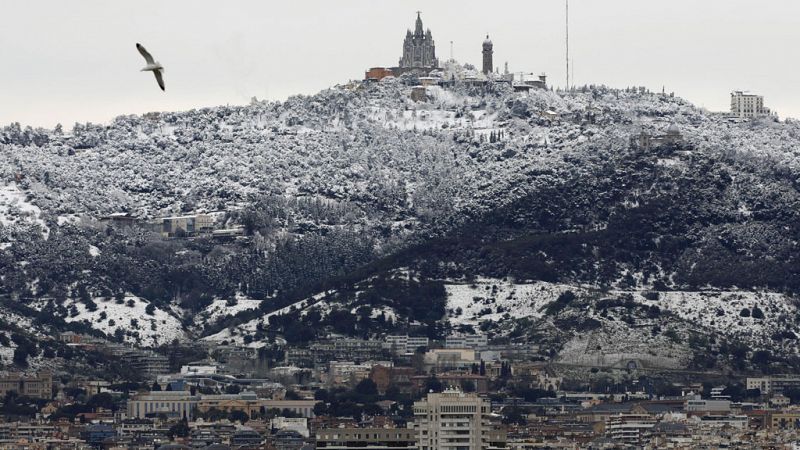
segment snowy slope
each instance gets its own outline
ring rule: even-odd
[[[235,297],[235,304],[231,306],[228,305],[228,301],[224,299],[216,299],[211,304],[195,317],[195,323],[205,323],[209,324],[217,322],[218,320],[227,316],[234,316],[240,312],[250,310],[257,309],[262,301],[249,298],[238,292]]]
[[[788,318],[794,321],[797,309],[792,298],[780,293],[735,291],[680,291],[676,292],[659,292],[656,300],[647,300],[642,292],[636,292],[634,298],[641,303],[657,306],[663,310],[668,311],[689,322],[723,335],[734,336],[746,336],[763,340],[769,340],[771,335],[777,331],[785,331],[787,327],[784,321]],[[765,316],[761,319],[752,317],[752,309],[757,306]],[[747,309],[749,317],[740,316],[742,309]]]
[[[663,368],[674,369],[685,367],[691,358],[691,353],[684,344],[674,342],[663,335],[653,336],[649,328],[632,328],[621,322],[607,322],[601,329],[586,333],[578,333],[566,342],[560,352],[556,361],[562,364],[597,367],[616,367],[625,368],[629,361],[634,361],[650,368]]]
[[[8,226],[28,224],[35,224],[41,227],[46,236],[49,229],[41,217],[42,213],[40,208],[27,201],[25,192],[18,187],[17,184],[13,182],[4,186],[0,186],[0,225],[4,226]]]
[[[656,135],[675,123],[696,153],[639,157],[643,167],[653,158],[654,190],[686,191],[679,184],[699,181],[683,175],[700,161],[712,164],[724,194],[741,201],[737,215],[769,222],[780,205],[788,210],[797,204],[791,186],[782,192],[770,177],[759,175],[754,163],[739,171],[738,161],[764,157],[764,165],[781,168],[784,178],[797,180],[799,124],[790,122],[731,124],[680,99],[636,90],[619,90],[597,87],[566,93],[536,91],[523,95],[509,91],[428,88],[429,101],[417,103],[408,100],[409,87],[396,83],[330,89],[313,96],[292,97],[285,102],[122,117],[107,126],[79,125],[70,137],[54,137],[46,146],[10,143],[0,156],[0,179],[24,175],[23,182],[0,187],[0,226],[44,225],[43,217],[57,217],[59,226],[123,209],[145,218],[193,208],[226,208],[231,211],[249,201],[252,193],[288,199],[280,221],[276,216],[275,235],[302,233],[295,230],[342,227],[391,235],[376,248],[418,231],[417,226],[454,224],[497,211],[519,199],[560,187],[563,179],[591,179],[605,163],[630,150],[630,137],[643,129]],[[778,294],[735,292],[661,292],[654,301],[632,290],[636,302],[657,306],[683,327],[694,327],[727,336],[767,342],[771,334],[786,327],[798,330],[792,298]],[[553,321],[541,311],[567,289],[577,293],[591,288],[549,283],[480,278],[472,284],[445,280],[447,319],[453,325],[477,325],[486,321],[501,323],[520,317]],[[140,335],[126,335],[126,341],[154,345],[185,336],[178,319],[184,312],[156,310],[154,317],[145,314],[146,301],[132,296],[133,308],[97,299],[98,311],[88,311],[84,305],[68,299],[66,306],[78,312],[67,321],[85,320],[110,335],[120,328]],[[647,345],[666,348],[660,336],[645,339],[650,330],[630,331],[628,325],[602,320],[604,329],[588,342],[569,341],[566,351],[580,355],[595,344],[618,354],[647,354]],[[240,342],[274,315],[315,307],[325,311],[338,306],[326,303],[321,294],[205,338]],[[239,296],[234,306],[219,298],[193,319],[197,328],[258,307],[262,302]],[[310,221],[298,198],[340,208],[323,220]],[[617,207],[634,209],[659,196],[645,192],[623,192]],[[86,249],[93,261],[104,261],[114,248],[97,244]],[[618,186],[643,174],[638,169],[632,174],[616,172],[613,185]],[[744,200],[735,187],[738,183],[763,191]],[[576,227],[607,226],[601,218],[583,217]],[[741,317],[740,311],[757,305],[766,318]],[[484,145],[475,141],[502,130],[503,140]],[[588,195],[611,193],[601,178]],[[257,236],[259,250],[271,247],[274,236]],[[393,309],[373,310],[372,317],[398,315]],[[535,220],[537,211],[514,218],[519,223]],[[597,113],[597,123],[580,119],[589,110]],[[682,361],[685,355],[677,351],[659,356]],[[9,244],[0,240],[0,253],[8,255]],[[717,190],[701,198],[701,203],[717,196]],[[627,345],[633,335],[636,346]]]
[[[320,307],[323,302],[321,299],[330,294],[330,292],[324,292],[302,300],[280,309],[266,314],[260,317],[234,327],[227,328],[217,333],[203,338],[205,340],[217,342],[225,341],[234,342],[239,344],[243,344],[243,336],[250,335],[255,332],[258,326],[269,328],[269,318],[273,316],[286,314],[292,311],[305,311],[314,306]],[[257,347],[265,344],[254,342],[250,346]]]
[[[120,304],[109,298],[94,298],[97,307],[96,311],[89,311],[84,303],[71,299],[66,300],[64,305],[69,311],[74,307],[77,311],[77,315],[70,314],[64,318],[67,322],[79,322],[83,321],[109,336],[114,336],[115,331],[120,328],[126,331],[125,338],[126,342],[140,345],[146,347],[153,347],[169,343],[176,339],[183,341],[188,339],[179,319],[173,315],[159,308],[155,308],[152,315],[146,313],[146,309],[149,302],[141,298],[131,295],[126,295],[124,303]],[[30,306],[36,308],[42,308],[45,303],[41,301]],[[127,305],[132,301],[133,306]]]
[[[541,309],[551,302],[557,299],[559,295],[568,290],[577,291],[574,286],[542,282],[520,283],[489,278],[479,278],[474,283],[462,284],[444,284],[447,291],[447,309],[450,322],[455,325],[463,324],[476,325],[483,321],[499,321],[503,319],[529,317],[534,318],[543,316]]]
[[[647,320],[638,320],[633,324],[603,316],[598,316],[596,310],[586,311],[586,315],[602,322],[602,327],[587,332],[577,333],[566,342],[559,353],[558,362],[569,365],[601,367],[624,367],[630,360],[651,368],[664,368],[675,369],[687,366],[692,357],[691,345],[686,339],[692,332],[714,339],[724,338],[758,348],[774,351],[777,347],[794,354],[797,350],[796,340],[776,341],[774,334],[798,329],[796,317],[797,309],[792,298],[781,293],[712,290],[702,291],[634,291],[617,290],[609,293],[613,298],[630,297],[638,304],[658,307],[661,312],[660,317]],[[754,307],[763,312],[763,318],[752,318]],[[747,318],[741,315],[742,310],[747,310]],[[669,329],[671,334],[660,332]],[[619,307],[616,312],[627,310]]]

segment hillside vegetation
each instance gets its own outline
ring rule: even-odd
[[[794,363],[797,355],[800,217],[800,123],[767,119],[738,123],[704,111],[679,98],[635,89],[618,90],[592,86],[569,92],[536,91],[515,94],[508,86],[431,88],[429,102],[413,103],[405,83],[338,86],[310,97],[298,96],[284,102],[121,117],[109,125],[76,124],[72,131],[28,129],[14,124],[0,130],[0,176],[5,184],[0,209],[0,287],[6,300],[48,313],[55,319],[39,324],[42,333],[71,321],[141,345],[158,345],[158,327],[170,325],[169,340],[198,336],[263,345],[278,336],[299,344],[327,331],[367,337],[389,332],[425,333],[434,337],[452,328],[487,331],[496,339],[540,343],[544,357],[559,356],[578,365],[576,354],[590,350],[624,357],[654,353],[651,364],[709,366],[696,355],[718,355],[710,365],[734,366],[738,355],[752,359],[759,350],[782,347],[785,353],[763,355],[739,368],[767,371]],[[145,219],[200,210],[225,211],[224,223],[244,225],[248,238],[225,243],[208,238],[164,240],[146,228],[112,229],[96,222],[104,214],[124,211]],[[658,136],[671,126],[682,134],[678,144],[641,148],[630,141],[642,131]],[[133,297],[132,311],[148,304],[153,321],[131,321],[121,308]],[[226,302],[237,317],[218,313],[220,302]],[[624,347],[634,334],[642,348]],[[311,334],[296,327],[312,324]]]

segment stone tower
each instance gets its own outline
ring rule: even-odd
[[[416,20],[414,33],[408,30],[403,45],[403,55],[399,62],[399,67],[404,68],[438,68],[438,61],[435,55],[435,46],[430,29],[424,30],[422,20],[418,11],[418,16]]]
[[[483,73],[487,75],[493,72],[493,44],[488,35],[487,35],[482,47],[483,59]]]

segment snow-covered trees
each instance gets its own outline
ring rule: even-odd
[[[70,317],[104,305],[93,298],[114,296],[113,306],[140,308],[126,293],[138,296],[156,315],[171,307],[194,314],[214,302],[242,295],[264,301],[261,313],[274,311],[370,262],[406,248],[405,256],[430,278],[486,275],[633,287],[753,286],[778,289],[797,289],[798,196],[800,123],[765,121],[735,123],[698,109],[683,100],[638,89],[618,90],[593,85],[561,93],[541,90],[523,94],[504,84],[429,88],[429,102],[414,103],[408,97],[408,87],[399,82],[331,88],[313,96],[295,96],[282,103],[253,102],[249,105],[120,117],[108,126],[76,123],[71,132],[34,130],[13,124],[0,130],[0,177],[20,187],[24,202],[0,212],[0,275],[5,292],[17,299],[48,297]],[[103,230],[73,225],[108,213],[126,211],[144,219],[199,210],[226,210],[224,224],[245,226],[247,240],[222,243],[209,239],[165,241],[143,229]],[[673,123],[688,145],[679,152],[658,152],[629,146],[633,133],[662,134]],[[436,242],[435,251],[413,244]]]

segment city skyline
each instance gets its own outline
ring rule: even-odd
[[[0,74],[0,123],[52,127],[58,122],[69,128],[75,122],[107,123],[116,116],[230,104],[246,104],[252,97],[281,101],[294,94],[312,94],[336,84],[359,78],[369,66],[394,66],[402,53],[402,39],[421,9],[426,29],[430,27],[438,45],[439,60],[449,59],[452,40],[455,60],[481,68],[481,44],[488,32],[494,44],[494,65],[502,70],[506,61],[512,71],[546,72],[554,86],[562,88],[564,77],[564,1],[543,1],[521,6],[506,1],[489,8],[479,2],[437,2],[431,5],[408,0],[382,5],[356,0],[336,2],[305,2],[295,5],[264,5],[246,2],[223,8],[202,2],[189,9],[188,3],[107,5],[94,0],[68,5],[46,1],[9,6],[10,13],[18,18],[0,31],[1,57],[10,69]],[[612,87],[645,86],[657,92],[663,88],[712,111],[728,110],[730,91],[739,90],[757,92],[780,117],[800,117],[800,94],[792,93],[790,80],[795,64],[788,56],[791,42],[800,37],[790,18],[800,11],[800,6],[787,1],[774,1],[754,11],[743,1],[671,2],[668,9],[626,0],[597,3],[575,0],[570,3],[570,55],[575,85],[604,84]],[[141,60],[133,45],[139,41],[157,54],[166,67],[167,93],[160,93],[140,70]],[[460,14],[455,19],[452,12],[457,6]]]
[[[800,119],[800,97],[793,85],[792,43],[800,37],[795,18],[800,7],[785,0],[754,6],[741,0],[646,2],[636,0],[434,1],[300,0],[296,2],[133,2],[31,0],[2,9],[11,18],[0,31],[0,286],[0,446],[1,450],[58,449],[355,450],[511,450],[542,448],[800,448]]]

